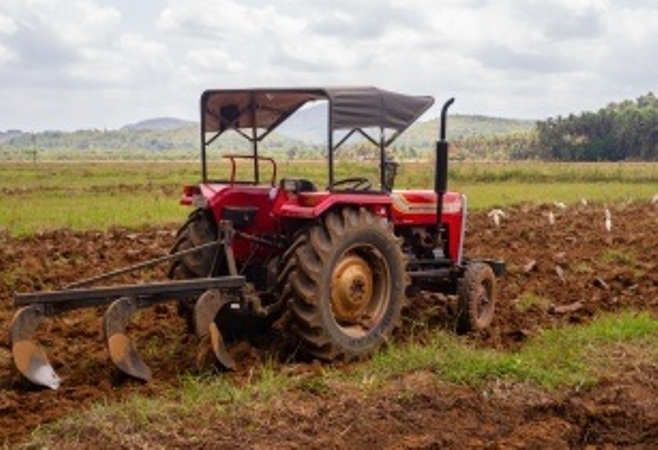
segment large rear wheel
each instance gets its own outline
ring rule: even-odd
[[[346,208],[329,213],[323,221],[312,227],[300,238],[303,242],[295,252],[295,271],[291,277],[294,294],[291,301],[292,329],[310,355],[323,360],[352,360],[370,355],[388,339],[399,321],[401,310],[405,303],[405,292],[408,281],[405,269],[405,257],[389,223],[364,209]]]

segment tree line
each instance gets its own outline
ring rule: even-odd
[[[658,160],[658,98],[651,92],[634,100],[627,100],[620,103],[612,103],[596,112],[587,112],[577,115],[572,114],[567,117],[559,117],[536,123],[536,149],[538,158],[573,161],[606,161],[639,160],[654,161]]]
[[[475,135],[453,139],[453,157],[459,159],[516,160],[530,159],[564,161],[658,161],[658,98],[650,92],[634,100],[626,100],[620,103],[612,103],[596,112],[586,112],[539,121],[529,130],[490,135]]]

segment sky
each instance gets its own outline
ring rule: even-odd
[[[646,0],[183,0],[0,0],[0,131],[19,129],[25,131],[98,129],[113,129],[157,116],[197,120],[199,94],[205,89],[260,87],[370,85],[409,94],[433,95],[439,104],[453,96],[457,100],[450,112],[537,120],[602,108],[614,101],[636,98],[658,88],[658,1]]]

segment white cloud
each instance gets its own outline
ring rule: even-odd
[[[14,20],[10,17],[3,15],[0,9],[0,34],[11,35],[17,30],[17,26]]]
[[[193,71],[215,72],[224,73],[228,72],[233,73],[243,71],[247,69],[246,65],[238,59],[232,58],[226,51],[212,48],[207,48],[203,49],[195,49],[189,52],[185,57],[185,61],[188,68]]]
[[[256,41],[263,43],[278,38],[289,36],[293,33],[302,32],[305,26],[305,21],[280,14],[274,6],[256,7],[249,7],[244,3],[231,0],[187,0],[189,1],[172,3],[162,11],[157,25],[162,31],[177,33],[188,37],[218,39],[222,42],[235,42],[240,41],[247,45]]]
[[[0,15],[0,94],[12,113],[0,112],[0,130],[11,127],[76,127],[110,123],[119,125],[159,114],[194,118],[199,93],[206,88],[281,85],[325,85],[370,84],[401,91],[436,95],[438,103],[450,96],[457,96],[456,112],[539,118],[605,106],[610,101],[635,97],[658,88],[653,68],[658,49],[658,5],[650,0],[484,0],[365,0],[356,3],[351,0],[284,0],[275,3],[263,0],[171,0],[145,5],[127,0],[1,0]],[[39,91],[39,108],[24,106],[21,100]],[[66,114],[52,114],[65,108]]]
[[[120,86],[135,87],[157,84],[168,77],[172,70],[173,64],[164,45],[156,42],[147,40],[138,35],[128,33],[118,37],[105,47],[97,48],[88,48],[81,51],[81,60],[70,68],[69,73],[77,80],[99,86],[116,87]]]
[[[103,6],[92,0],[4,0],[0,10],[12,17],[14,22],[18,27],[35,33],[47,31],[58,40],[73,45],[86,45],[104,37],[118,24],[120,17],[120,12],[112,7]]]

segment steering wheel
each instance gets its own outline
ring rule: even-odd
[[[368,178],[364,177],[351,177],[353,178],[348,178],[333,182],[333,188],[340,186],[349,185],[346,189],[351,190],[369,190],[372,186],[372,184]]]

